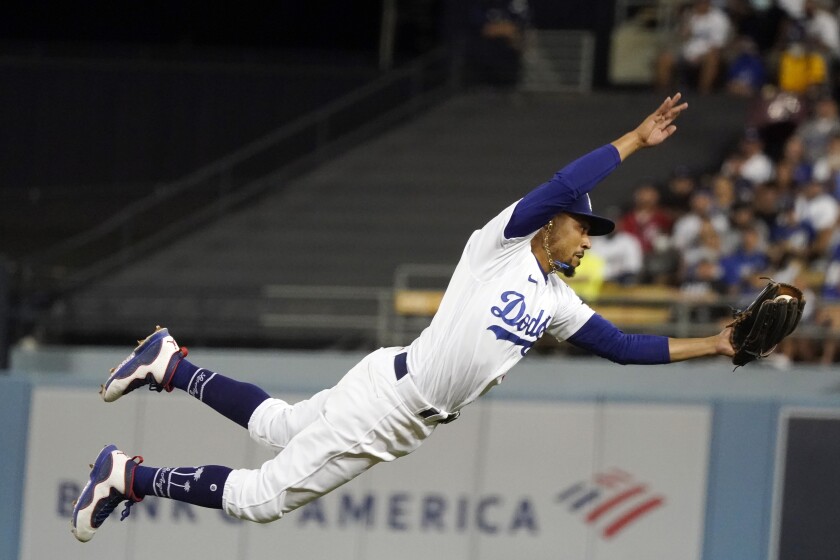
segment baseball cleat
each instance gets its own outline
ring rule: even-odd
[[[177,342],[169,334],[167,329],[158,326],[155,331],[145,339],[141,341],[131,354],[116,367],[111,369],[111,374],[106,383],[100,387],[100,393],[106,402],[112,402],[124,395],[144,385],[149,385],[150,390],[155,390],[159,392],[165,389],[171,391],[170,383],[178,363],[188,354],[187,348],[178,346]]]
[[[126,506],[121,515],[121,521],[128,517],[132,504],[142,500],[132,492],[132,486],[135,468],[143,461],[142,457],[129,457],[113,445],[107,445],[100,452],[92,467],[89,480],[74,505],[71,521],[71,531],[79,541],[86,542],[92,539],[96,531],[114,510],[121,501],[126,501]]]

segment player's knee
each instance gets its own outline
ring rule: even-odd
[[[271,512],[262,508],[257,510],[246,509],[233,512],[226,512],[232,517],[238,519],[261,524],[271,523],[280,519],[284,516],[282,512]]]
[[[239,505],[232,503],[228,503],[224,504],[224,511],[232,517],[243,520],[262,524],[274,522],[282,518],[285,513],[281,505],[282,501],[273,500],[269,500],[264,503],[256,505]]]
[[[260,512],[251,519],[251,521],[262,524],[270,523],[281,519],[283,516],[282,512]]]
[[[258,443],[278,450],[284,447],[289,440],[281,426],[277,426],[278,420],[282,422],[285,418],[283,411],[291,406],[284,400],[269,397],[256,408],[248,422],[248,430],[252,439]]]

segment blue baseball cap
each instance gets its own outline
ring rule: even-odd
[[[586,193],[577,199],[567,208],[563,210],[566,213],[585,218],[589,224],[589,228],[588,235],[595,236],[607,235],[615,229],[615,223],[611,220],[607,218],[593,214],[591,201],[588,194]]]

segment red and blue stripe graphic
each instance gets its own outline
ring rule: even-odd
[[[665,497],[659,493],[652,492],[647,485],[637,482],[632,475],[618,468],[613,468],[605,472],[596,473],[591,481],[578,482],[560,491],[557,496],[557,502],[568,504],[569,512],[581,514],[584,522],[599,528],[602,538],[611,539],[648,514],[665,505]]]

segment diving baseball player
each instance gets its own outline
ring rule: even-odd
[[[502,211],[470,237],[432,323],[407,347],[378,349],[364,358],[334,386],[294,405],[271,397],[259,388],[195,366],[165,328],[152,333],[114,370],[100,392],[108,403],[146,384],[159,391],[182,389],[248,430],[251,438],[279,452],[257,469],[233,469],[218,465],[154,468],[110,445],[101,450],[92,467],[89,480],[75,504],[71,520],[73,533],[79,541],[88,541],[121,501],[126,501],[123,519],[132,504],[152,495],[223,510],[233,517],[259,522],[270,522],[347,482],[373,466],[412,453],[439,425],[454,421],[465,406],[497,384],[545,332],[618,363],[658,364],[712,355],[733,356],[728,329],[708,338],[683,339],[625,334],[585,305],[559,275],[571,277],[590,246],[590,236],[609,234],[615,224],[593,213],[588,192],[625,159],[641,148],[660,144],[676,132],[674,121],[687,107],[678,94],[667,99],[633,131],[569,164],[548,181]]]

